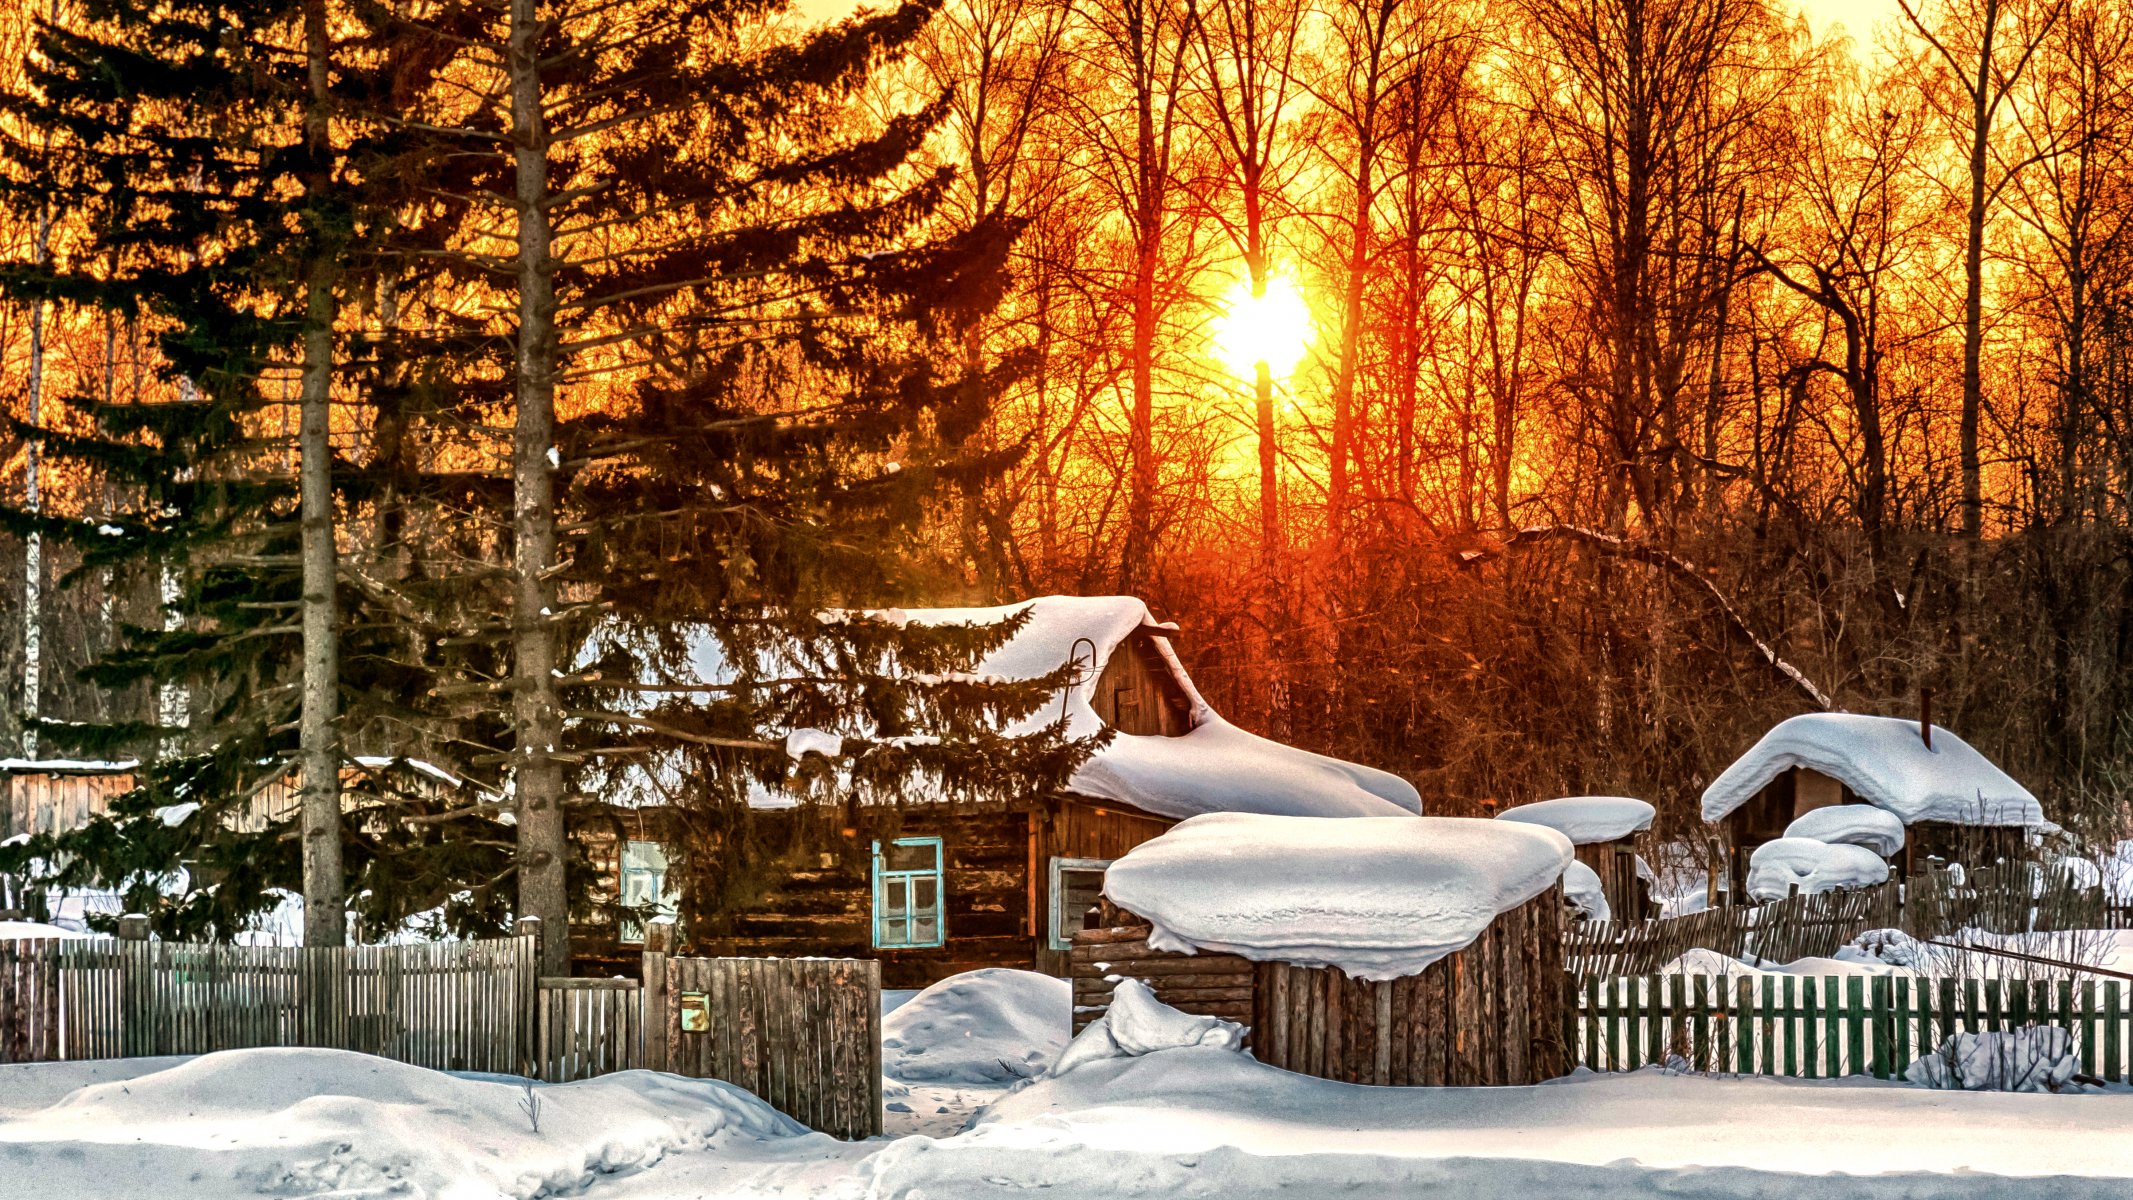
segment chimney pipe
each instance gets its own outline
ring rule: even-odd
[[[1919,719],[1920,735],[1926,749],[1932,750],[1932,728],[1931,707],[1933,692],[1932,687],[1922,687],[1920,693],[1920,712]]]

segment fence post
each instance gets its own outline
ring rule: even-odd
[[[513,925],[513,935],[522,939],[532,938],[532,960],[524,964],[519,1003],[523,1018],[519,1026],[521,1074],[531,1078],[542,1078],[540,1031],[543,1025],[540,1003],[538,952],[541,935],[541,921],[539,917],[519,917]]]
[[[643,1068],[657,1071],[668,1071],[667,1014],[668,1002],[667,993],[668,957],[672,950],[674,925],[671,921],[652,921],[645,927],[641,998],[642,1012]]]
[[[122,1057],[144,1057],[157,1053],[153,1042],[154,974],[150,958],[149,921],[145,914],[129,913],[121,916],[118,923],[121,1009],[120,1052]]]

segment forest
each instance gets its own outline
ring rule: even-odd
[[[1051,593],[1138,595],[1182,628],[1178,650],[1211,703],[1251,730],[1405,775],[1434,814],[1473,815],[1558,794],[1645,796],[1668,835],[1695,837],[1700,790],[1773,722],[1804,710],[1931,714],[2021,778],[2070,827],[2123,823],[2133,717],[2133,8],[2119,0],[1904,0],[1854,29],[1760,0],[922,0],[840,16],[759,0],[3,0],[0,13],[0,396],[6,396],[0,738],[17,754],[148,754],[160,764],[136,810],[208,793],[238,804],[269,774],[309,762],[301,835],[272,826],[236,847],[260,880],[345,871],[381,922],[479,878],[464,918],[561,906],[566,820],[608,766],[655,745],[687,747],[724,803],[790,767],[768,730],[861,716],[895,745],[880,778],[919,769],[973,795],[1010,796],[1073,762],[1072,744],[987,742],[987,712],[1026,711],[1042,691],[956,683],[951,668],[988,643],[821,611],[998,602]],[[341,864],[333,754],[417,757],[496,784],[505,800],[453,806],[380,788],[375,802],[426,833],[400,844],[353,815]],[[672,654],[678,623],[713,627],[737,678],[717,695],[620,704],[617,673]],[[810,682],[890,660],[942,667],[937,683],[848,693]],[[831,631],[811,662],[768,664],[793,626]],[[184,921],[228,923],[235,899],[201,895]]]

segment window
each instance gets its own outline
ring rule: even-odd
[[[657,917],[673,918],[678,912],[678,896],[667,888],[668,861],[660,842],[646,840],[630,840],[624,844],[620,862],[619,903],[624,910],[617,935],[622,943],[643,942],[645,914],[649,913]]]
[[[878,841],[873,844],[874,912],[873,946],[884,949],[937,947],[944,944],[942,842],[940,838],[899,838],[885,846]]]
[[[1086,911],[1098,903],[1104,879],[1104,872],[1111,860],[1055,857],[1050,860],[1050,946],[1056,950],[1070,950],[1074,932],[1082,928]]]

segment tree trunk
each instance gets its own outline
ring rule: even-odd
[[[24,647],[21,706],[22,720],[21,750],[24,756],[35,759],[38,753],[37,721],[40,715],[43,571],[41,534],[32,528],[24,538]],[[45,304],[40,298],[31,301],[29,316],[29,358],[26,385],[26,424],[34,429],[40,426],[45,353]],[[41,509],[41,440],[33,436],[27,441],[25,457],[25,508],[34,517]],[[32,262],[41,267],[47,259],[50,233],[50,212],[40,206]]]
[[[1999,9],[1998,0],[1987,0],[1977,74],[1973,91],[1973,135],[1969,158],[1970,187],[1965,265],[1964,349],[1960,425],[1961,529],[1963,536],[1974,540],[1982,535],[1981,466],[1979,444],[1982,402],[1981,356],[1982,348],[1982,250],[1986,209],[1986,176],[1989,156],[1990,112],[1989,99],[1994,83],[1991,70]]]
[[[518,332],[515,363],[517,408],[513,452],[513,535],[512,596],[514,769],[519,916],[540,918],[539,973],[549,976],[569,973],[569,956],[563,780],[556,752],[561,735],[561,711],[555,678],[554,591],[549,571],[554,562],[557,537],[553,498],[554,407],[557,339],[548,198],[548,147],[543,123],[539,52],[545,26],[536,0],[511,0],[511,34],[508,48],[517,217]]]
[[[302,870],[305,906],[304,945],[342,946],[346,939],[338,721],[337,578],[330,413],[337,276],[336,253],[317,228],[309,257],[301,381],[299,434],[302,676],[299,765],[301,782]],[[331,178],[330,114],[327,107],[328,33],[325,0],[305,0],[304,18],[311,102],[305,123],[309,163],[306,182],[317,222]]]

